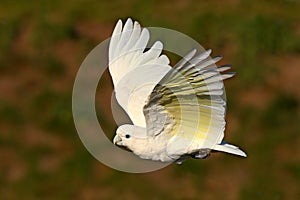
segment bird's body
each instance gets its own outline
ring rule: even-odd
[[[204,158],[208,156],[211,150],[221,151],[243,156],[247,155],[237,147],[223,142],[225,126],[225,115],[226,105],[223,80],[231,77],[235,74],[231,72],[224,72],[231,67],[227,65],[219,67],[214,65],[221,57],[210,59],[210,50],[197,55],[194,49],[172,68],[169,64],[169,60],[165,55],[161,55],[163,44],[157,40],[148,51],[145,51],[149,38],[149,33],[147,29],[142,29],[138,23],[128,19],[123,28],[121,20],[117,23],[110,42],[109,51],[109,70],[114,84],[117,101],[128,114],[134,124],[121,125],[117,130],[113,143],[126,147],[141,158],[165,162],[175,162],[180,163],[191,156],[195,158]]]

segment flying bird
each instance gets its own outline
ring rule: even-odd
[[[118,102],[128,115],[133,124],[124,124],[117,128],[113,143],[126,148],[141,158],[164,162],[175,162],[180,164],[190,157],[197,158],[206,158],[213,151],[219,151],[246,157],[245,153],[237,147],[224,141],[226,103],[223,80],[233,77],[235,73],[229,71],[231,65],[216,66],[215,63],[219,61],[221,57],[210,58],[211,49],[200,53],[193,49],[179,61],[174,67],[170,66],[169,58],[162,53],[163,45],[162,41],[157,41],[149,48],[147,47],[150,36],[149,29],[141,27],[137,21],[132,21],[129,17],[123,27],[122,20],[118,21],[113,31],[109,46],[109,71],[112,78],[116,98]]]

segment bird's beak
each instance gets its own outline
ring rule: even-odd
[[[113,140],[113,143],[119,147],[127,151],[132,152],[132,150],[131,150],[127,147],[122,145],[122,141],[121,137],[120,137],[117,135],[116,135]]]
[[[117,135],[116,135],[113,140],[113,143],[116,145],[120,145],[118,144],[122,141],[121,137],[120,137]]]

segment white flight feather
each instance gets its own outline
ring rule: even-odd
[[[112,35],[109,46],[109,69],[113,82],[117,100],[120,105],[128,114],[135,125],[145,127],[146,124],[143,113],[143,107],[148,97],[151,93],[154,87],[171,68],[169,65],[169,60],[165,55],[161,55],[163,47],[163,45],[160,41],[156,41],[149,50],[145,51],[149,41],[149,31],[145,28],[141,28],[138,22],[134,22],[129,18],[122,29],[122,20],[118,21]]]
[[[162,80],[151,95],[148,103],[145,108],[145,113],[147,124],[147,131],[150,137],[160,137],[160,135],[173,135],[170,140],[166,150],[168,155],[174,159],[178,158],[178,155],[189,154],[201,149],[205,148],[223,151],[243,156],[242,151],[237,148],[230,148],[234,145],[226,146],[221,143],[224,137],[225,123],[226,102],[223,98],[224,88],[223,80],[232,77],[235,73],[218,73],[228,70],[230,66],[223,66],[219,69],[214,64],[219,61],[222,57],[208,58],[211,49],[197,56],[195,49],[184,57]],[[191,100],[190,95],[192,94],[199,96],[199,105],[190,110],[190,105],[184,103]],[[166,119],[164,123],[156,123],[160,117]],[[174,96],[183,98],[180,102],[174,101]],[[168,92],[168,88],[172,90],[173,94]],[[188,80],[190,81],[190,85],[185,82]],[[184,97],[188,97],[187,101]]]

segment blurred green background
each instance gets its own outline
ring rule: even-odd
[[[186,0],[148,1],[129,0],[125,1],[101,1],[91,0],[57,1],[46,1],[2,0],[0,4],[0,199],[202,199],[206,200],[221,199],[229,200],[240,199],[300,199],[300,105],[300,0],[266,0],[190,1]],[[226,140],[242,147],[249,154],[247,159],[220,153],[214,154],[205,160],[189,160],[182,165],[172,165],[158,171],[145,174],[129,174],[116,171],[103,165],[89,154],[81,142],[74,127],[71,108],[71,99],[73,83],[78,69],[85,56],[99,43],[110,36],[117,19],[124,19],[128,17],[138,20],[144,26],[153,26],[169,28],[182,32],[192,37],[205,47],[213,49],[213,55],[223,55],[223,63],[232,63],[237,76],[225,82],[227,92],[228,106]],[[110,131],[112,137],[116,127],[110,111],[110,99],[112,87],[110,78],[106,72],[99,85],[97,103],[98,116],[106,130]]]

